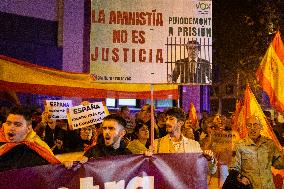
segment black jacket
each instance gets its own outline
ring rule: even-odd
[[[229,173],[229,174],[226,179],[222,187],[222,189],[253,189],[252,185],[250,184],[251,185],[246,185],[246,186],[238,182],[237,178],[239,174],[239,172],[235,170],[231,170]]]
[[[43,165],[49,164],[49,162],[42,157],[36,152],[24,144],[19,144],[9,151],[0,157],[0,172],[3,171],[14,169]],[[1,145],[2,145],[6,143],[2,143]]]
[[[180,83],[195,83],[210,84],[206,82],[206,78],[207,76],[207,80],[211,81],[211,66],[209,61],[199,58],[198,57],[197,62],[193,61],[192,62],[188,62],[188,58],[183,59],[179,60],[175,63],[175,66],[172,75],[172,80],[175,84],[177,81],[178,77],[180,77]],[[195,64],[196,68],[196,72],[195,73],[190,70],[191,64]]]
[[[120,155],[127,155],[132,154],[131,151],[126,148],[126,144],[122,141],[120,143],[120,147],[117,149],[115,149],[111,146],[107,146],[103,143],[99,143],[96,145],[92,147],[87,151],[83,155],[89,158],[94,158],[111,156]]]

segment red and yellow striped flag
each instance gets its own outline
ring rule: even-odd
[[[280,36],[280,32],[277,32],[264,57],[261,62],[256,74],[257,79],[260,84],[269,97],[271,106],[275,108],[278,111],[283,112],[284,110],[284,54],[284,46]]]
[[[189,117],[188,118],[191,122],[193,126],[197,126],[198,122],[198,120],[197,116],[196,109],[193,103],[191,101],[189,109]]]
[[[276,146],[280,149],[282,148],[278,140],[275,135],[271,126],[267,120],[261,108],[256,99],[249,86],[248,84],[245,91],[244,102],[244,104],[242,110],[241,110],[238,122],[239,122],[240,137],[243,138],[247,136],[246,119],[254,115],[254,116],[258,117],[260,121],[263,128],[261,132],[262,135],[267,137],[273,140]]]
[[[0,77],[0,91],[9,91],[48,95],[55,96],[80,97],[83,98],[127,98],[146,99],[151,97],[151,84],[117,83],[98,83],[94,82],[94,78],[89,74],[83,73],[79,73],[67,72],[37,65],[31,63],[0,55],[0,68],[1,72]],[[178,85],[160,84],[153,84],[154,91],[153,98],[156,99],[178,99]],[[20,72],[23,77],[18,77]]]

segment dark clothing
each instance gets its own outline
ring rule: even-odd
[[[130,150],[127,149],[125,144],[122,140],[118,149],[115,149],[111,146],[107,146],[104,144],[99,143],[96,145],[90,148],[89,150],[84,153],[84,157],[85,156],[89,158],[94,158],[111,156],[120,155],[127,155],[132,154]]]
[[[211,66],[209,61],[199,58],[195,61],[193,60],[189,62],[188,58],[183,59],[179,60],[175,63],[175,67],[173,71],[172,78],[172,82],[176,83],[179,76],[180,78],[180,83],[196,83],[207,84],[211,83],[212,79],[211,78]]]
[[[194,139],[195,141],[199,141],[200,140],[200,136],[202,132],[202,129],[200,128],[198,129],[193,131],[194,135]]]
[[[239,174],[239,172],[235,170],[231,170],[225,181],[225,182],[222,187],[222,189],[252,189],[252,185],[251,184],[246,186],[241,183],[238,182],[237,178]]]
[[[64,153],[65,152],[64,150],[65,140],[66,131],[56,126],[55,129],[51,129],[48,125],[46,125],[45,132],[45,136],[44,140],[48,145],[51,149],[55,144],[56,139],[63,141],[63,147],[60,149],[55,148],[53,151],[54,154]]]
[[[42,157],[33,150],[24,144],[22,144],[15,146],[15,147],[0,157],[0,172],[3,171],[14,169],[43,165],[49,164],[49,162]],[[2,143],[1,145],[5,144],[6,143]]]
[[[86,147],[92,145],[93,141],[91,140],[82,140],[80,136],[79,130],[71,130],[73,131],[68,131],[64,141],[64,152],[77,152],[84,151]]]
[[[51,129],[48,125],[46,125],[45,132],[45,140],[44,140],[48,145],[51,149],[54,146],[56,138],[57,139],[58,139],[63,141],[66,133],[67,132],[62,129],[56,126],[55,129]]]
[[[79,139],[77,144],[74,149],[75,152],[82,151],[84,151],[87,147],[92,145],[92,141],[90,140],[85,140]]]
[[[161,138],[167,135],[166,126],[162,127],[158,127],[159,129],[159,138]]]
[[[77,152],[84,151],[87,147],[92,145],[92,141],[90,140],[82,140],[81,138],[77,138],[79,139],[76,139],[76,143],[74,143],[72,147],[70,146],[65,150],[68,152]]]
[[[284,138],[281,136],[284,136],[284,123],[280,123],[276,125],[273,127],[273,130],[275,134],[281,145],[282,146],[284,146]]]

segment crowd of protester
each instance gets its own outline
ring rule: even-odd
[[[87,161],[91,158],[102,157],[113,155],[130,154],[139,154],[152,155],[152,153],[183,153],[194,152],[203,153],[208,161],[211,174],[217,174],[221,180],[220,187],[225,181],[224,188],[228,187],[232,188],[227,178],[232,178],[233,173],[241,185],[248,188],[253,185],[258,186],[254,181],[249,181],[256,176],[248,177],[241,175],[238,169],[242,165],[237,165],[233,155],[236,141],[239,139],[238,134],[232,131],[232,120],[233,114],[226,116],[217,114],[211,115],[206,111],[202,111],[200,115],[197,113],[198,120],[194,123],[181,108],[170,108],[163,111],[155,111],[154,130],[154,142],[152,147],[150,143],[151,133],[151,106],[146,104],[137,113],[133,114],[127,106],[122,106],[117,112],[113,112],[104,119],[103,123],[74,130],[69,127],[67,120],[51,119],[50,113],[46,112],[42,112],[38,109],[30,110],[27,114],[27,108],[23,108],[19,111],[12,108],[11,110],[1,108],[0,117],[0,123],[2,135],[1,148],[9,143],[9,136],[12,143],[18,131],[12,131],[6,124],[12,124],[16,125],[18,123],[16,115],[23,115],[27,128],[23,133],[20,142],[25,141],[32,131],[38,137],[37,140],[42,140],[48,145],[47,149],[48,153],[47,157],[31,152],[30,147],[26,148],[22,146],[24,144],[19,145],[14,154],[20,151],[27,151],[31,154],[33,158],[37,157],[36,165],[52,163],[56,162],[50,157],[57,154],[62,154],[72,152],[84,152],[79,162],[83,163]],[[22,163],[23,165],[14,164],[9,158],[14,156],[0,151],[0,171],[29,166],[33,165]],[[284,132],[283,125],[276,119],[272,120],[270,112],[264,112],[281,144],[284,145]],[[223,146],[222,143],[213,140],[214,137],[212,133],[224,134],[224,136],[233,136],[230,150],[227,145]],[[66,168],[72,168],[73,162],[71,161],[62,162]],[[283,165],[279,154],[277,161],[279,164]],[[230,176],[228,177],[230,168],[237,172],[230,172]],[[236,167],[230,167],[233,161]],[[27,126],[31,120],[31,127]],[[30,118],[25,116],[30,113]],[[28,161],[27,157],[23,158]],[[273,160],[272,164],[277,160]]]

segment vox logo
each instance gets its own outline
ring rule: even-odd
[[[211,7],[211,3],[203,2],[199,2],[196,4],[196,8],[199,9],[204,10],[202,11],[209,10]]]

